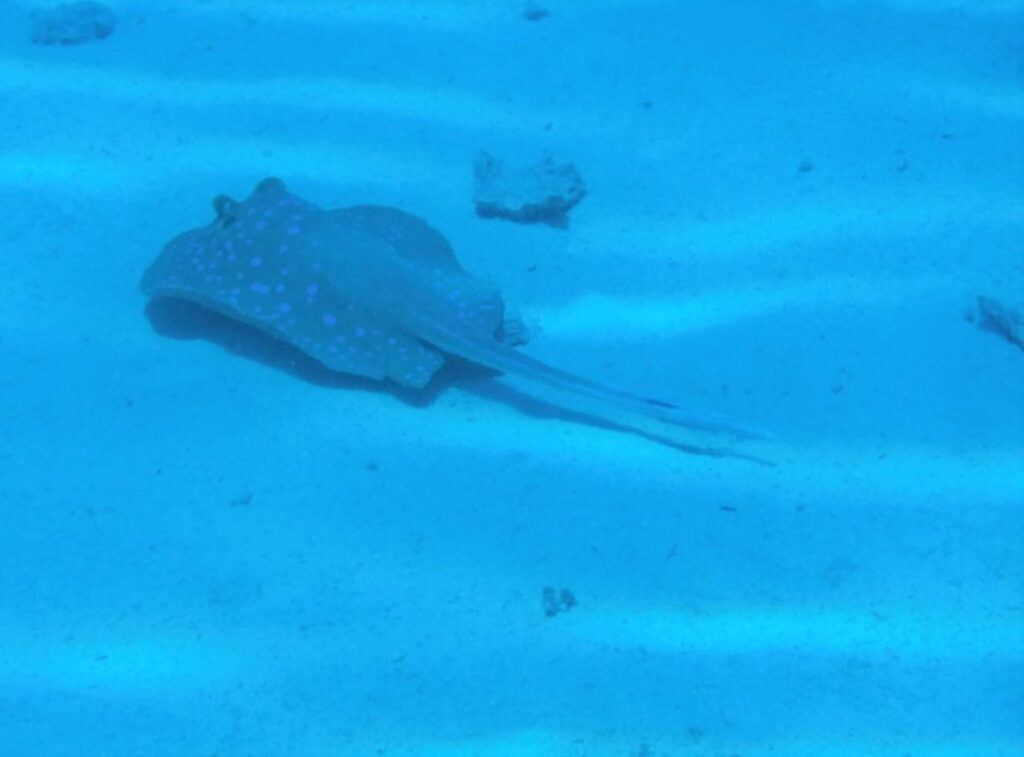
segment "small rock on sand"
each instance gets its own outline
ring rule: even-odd
[[[549,586],[543,588],[542,595],[542,604],[546,617],[553,617],[558,614],[569,610],[576,606],[577,602],[574,593],[570,590],[566,588],[558,589]]]
[[[116,26],[116,18],[113,12],[101,3],[86,0],[81,2],[63,3],[47,10],[40,10],[33,12],[32,43],[44,45],[73,45],[94,40],[101,40],[112,34]]]
[[[524,6],[522,14],[524,19],[530,21],[539,21],[548,17],[550,13],[547,9],[540,6],[534,2],[527,1]]]
[[[486,152],[480,152],[474,162],[474,199],[477,215],[483,218],[501,218],[522,223],[540,223],[560,228],[567,227],[569,211],[582,200],[586,193],[581,176],[573,164],[556,162],[549,154],[533,164],[508,165],[500,159]]]
[[[990,297],[980,296],[977,299],[977,310],[971,313],[972,319],[976,321],[979,328],[992,332],[1024,351],[1024,310],[1013,309]]]

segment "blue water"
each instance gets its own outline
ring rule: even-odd
[[[815,755],[1024,755],[1024,353],[1005,336],[978,328],[979,294],[1024,314],[1024,93],[1021,78],[1024,4],[1014,0],[711,2],[604,0],[536,2],[549,16],[527,21],[520,1],[124,1],[111,36],[70,46],[32,44],[31,1],[0,5],[0,755]],[[137,283],[171,237],[214,220],[213,196],[244,197],[267,175],[323,207],[388,204],[425,218],[447,237],[464,268],[498,285],[532,334],[524,353],[599,381],[769,430],[770,439],[728,444],[773,464],[698,455],[564,411],[498,377],[456,365],[420,393],[328,373],[231,322],[172,312],[155,320]],[[564,229],[478,218],[473,211],[473,157],[482,150],[511,159],[550,153],[577,166],[588,190]]]

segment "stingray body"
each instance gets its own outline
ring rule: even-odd
[[[753,434],[722,419],[687,412],[672,404],[614,390],[528,357],[499,340],[505,310],[498,290],[463,271],[444,237],[419,218],[393,208],[369,205],[326,211],[288,192],[280,179],[267,178],[241,203],[221,195],[213,201],[217,217],[210,225],[183,233],[169,242],[144,275],[140,286],[149,296],[184,298],[255,326],[295,346],[333,370],[411,387],[424,387],[449,354],[526,380],[543,399],[620,423],[642,418],[677,427],[749,437]]]

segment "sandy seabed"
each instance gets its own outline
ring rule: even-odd
[[[545,19],[526,21],[520,2],[167,2],[118,2],[116,32],[99,42],[70,46],[31,45],[28,2],[0,4],[0,755],[965,755],[1024,754],[1024,353],[965,319],[979,293],[1024,304],[1022,13],[1019,3],[691,2],[550,0]],[[776,466],[694,455],[558,412],[494,377],[457,368],[420,395],[341,377],[312,377],[285,360],[233,349],[241,337],[174,339],[154,328],[137,285],[142,272],[174,234],[211,222],[214,195],[244,196],[268,174],[319,205],[390,204],[426,218],[447,236],[465,268],[497,284],[536,334],[527,353],[602,382],[766,428],[772,439],[741,445]],[[480,149],[511,155],[549,150],[579,167],[589,191],[565,230],[476,218],[472,204],[472,158]],[[546,615],[543,589],[569,590],[577,604]]]

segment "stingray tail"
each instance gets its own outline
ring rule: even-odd
[[[572,398],[585,398],[596,402],[603,407],[613,407],[628,414],[650,418],[669,425],[702,432],[726,434],[738,439],[766,439],[768,435],[719,416],[696,413],[663,400],[644,398],[607,387],[554,367],[516,351],[498,341],[482,339],[478,340],[446,332],[436,338],[435,345],[476,363],[544,385]]]

